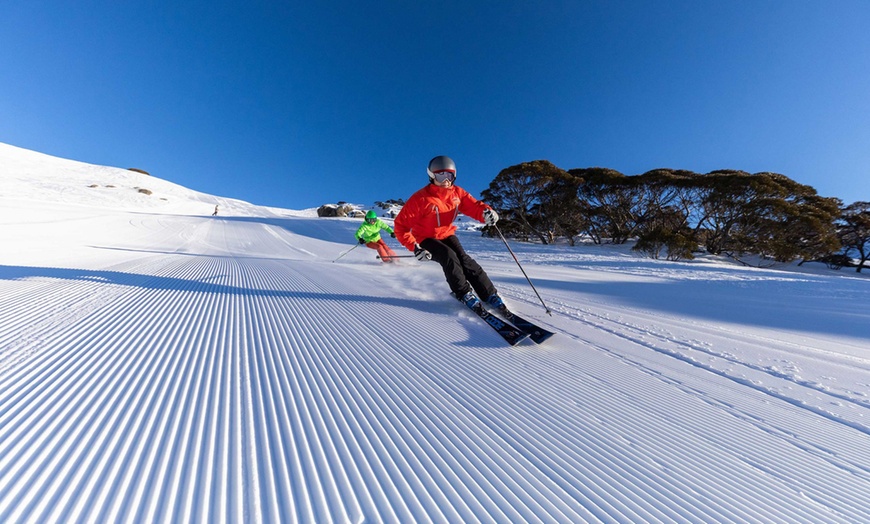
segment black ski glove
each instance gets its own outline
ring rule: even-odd
[[[392,238],[396,238],[396,236],[395,232],[391,232],[390,235]]]
[[[492,208],[487,208],[483,213],[484,221],[485,225],[490,226],[494,226],[499,218],[497,213]]]
[[[432,259],[431,253],[424,249],[418,244],[415,245],[414,254],[418,261],[427,261]]]
[[[359,238],[359,244],[364,244],[366,243],[364,239],[363,238]]]

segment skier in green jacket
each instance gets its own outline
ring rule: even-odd
[[[388,246],[381,237],[380,232],[383,228],[395,239],[395,234],[392,228],[383,221],[378,218],[376,212],[372,210],[367,212],[363,223],[356,232],[355,236],[360,244],[364,244],[369,248],[377,250],[382,261],[386,263],[393,262],[396,253]]]

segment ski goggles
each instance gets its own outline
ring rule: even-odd
[[[366,218],[365,221],[370,224],[373,224],[377,222],[377,218]]]
[[[456,174],[455,171],[449,170],[443,170],[439,171],[432,172],[434,180],[438,183],[442,183],[446,181],[454,182],[456,178]]]

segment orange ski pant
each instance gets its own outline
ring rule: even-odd
[[[392,257],[396,257],[396,253],[385,243],[383,239],[379,239],[378,241],[374,242],[370,242],[365,245],[368,247],[377,250],[382,261],[386,263],[394,262]]]

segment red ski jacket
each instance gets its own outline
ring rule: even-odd
[[[411,195],[395,219],[394,228],[397,240],[412,252],[416,243],[428,238],[443,239],[454,234],[457,229],[453,222],[460,212],[480,222],[484,222],[483,213],[489,206],[477,200],[461,187],[455,186],[444,188],[430,184]]]

